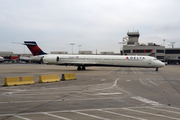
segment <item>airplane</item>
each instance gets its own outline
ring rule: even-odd
[[[157,58],[149,56],[145,56],[121,55],[78,55],[60,54],[48,54],[42,51],[39,47],[35,41],[24,41],[24,45],[26,45],[29,49],[33,55],[33,56],[31,59],[31,60],[40,61],[43,63],[51,65],[58,65],[73,66],[77,66],[77,70],[86,70],[86,67],[93,66],[99,66],[118,67],[132,67],[151,68],[156,68],[156,72],[157,71],[159,70],[157,69],[165,66],[165,64],[157,59]]]
[[[20,56],[14,56],[8,55],[10,56],[2,56],[4,57],[4,61],[9,62],[13,62],[13,63],[20,58],[18,57]]]
[[[19,62],[22,63],[28,63],[32,60],[31,59],[30,57],[20,56],[19,58]]]
[[[3,62],[4,62],[4,58],[0,56],[0,63]]]

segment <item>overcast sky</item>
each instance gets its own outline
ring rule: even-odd
[[[140,35],[139,42],[142,43],[154,42],[160,45],[164,44],[162,39],[166,39],[165,44],[167,48],[170,42],[175,42],[175,47],[180,48],[180,0],[0,0],[0,51],[12,51],[15,53],[23,53],[24,47],[19,44],[14,44],[11,42],[19,42],[21,43],[25,40],[35,40],[43,50],[48,53],[52,51],[66,51],[71,54],[72,48],[71,43],[75,43],[74,48],[74,53],[78,53],[79,48],[78,45],[82,45],[79,50],[86,50],[96,52],[97,48],[98,53],[104,51],[113,51],[118,53],[120,48],[118,42],[121,42],[123,37],[127,36],[127,31],[139,31]],[[30,53],[28,49],[24,48],[26,53]]]

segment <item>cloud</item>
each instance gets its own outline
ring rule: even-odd
[[[14,1],[13,0],[1,1],[0,10],[0,29],[1,51],[6,51],[7,49],[15,52],[22,52],[21,47],[13,47],[18,45],[15,45],[10,42],[22,42],[25,40],[35,40],[44,50],[48,52],[58,50],[67,51],[71,53],[71,48],[70,44],[71,42],[75,43],[74,49],[77,53],[78,49],[78,44],[82,44],[81,50],[91,50],[95,52],[97,48],[99,52],[104,51],[110,51],[119,52],[119,46],[118,42],[122,40],[122,38],[126,36],[127,31],[139,30],[140,34],[140,43],[146,43],[149,41],[154,41],[161,45],[163,39],[171,40],[176,42],[175,46],[179,47],[180,45],[178,41],[179,39],[178,33],[180,26],[179,27],[180,16],[178,13],[180,10],[179,6],[180,2],[179,0],[160,0],[156,1],[148,0],[144,1],[140,0],[125,0],[127,1],[119,0],[90,0],[92,1],[86,0],[65,0],[67,1],[59,0],[31,0],[27,1],[19,0]]]

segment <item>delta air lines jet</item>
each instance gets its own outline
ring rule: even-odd
[[[32,60],[40,61],[46,64],[63,65],[77,66],[77,70],[84,70],[89,66],[100,66],[119,67],[133,67],[152,68],[156,68],[156,71],[158,71],[158,68],[163,67],[166,65],[162,62],[153,57],[149,56],[136,56],[130,55],[126,56],[122,55],[78,55],[60,54],[48,54],[42,51],[38,46],[35,41],[24,41],[24,45],[26,45],[29,49],[33,55]]]

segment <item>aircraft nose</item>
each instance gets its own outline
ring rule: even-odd
[[[164,67],[165,65],[165,63],[161,62],[159,64],[160,67]]]

